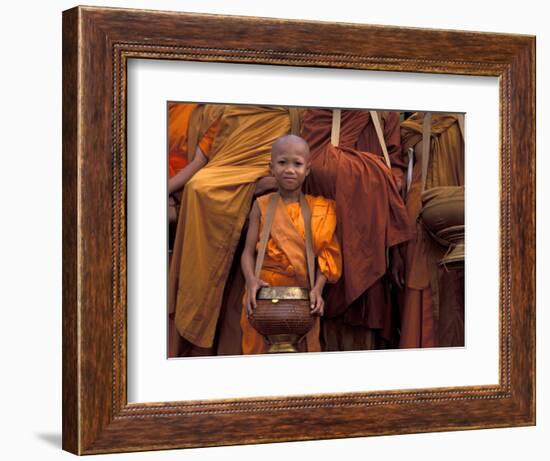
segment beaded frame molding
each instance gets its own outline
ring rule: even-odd
[[[63,449],[76,454],[86,454],[424,432],[533,425],[535,421],[535,38],[530,36],[301,21],[89,7],[77,7],[63,12]],[[287,397],[251,398],[135,404],[127,402],[126,321],[126,63],[132,58],[264,64],[465,75],[498,76],[500,91],[500,252],[499,385],[351,393]]]

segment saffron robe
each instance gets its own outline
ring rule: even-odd
[[[244,106],[227,105],[223,107],[217,130],[209,152],[209,162],[188,181],[183,191],[172,260],[169,273],[168,299],[170,311],[175,311],[175,324],[179,334],[191,343],[202,348],[210,348],[213,344],[225,285],[242,228],[250,209],[256,180],[269,174],[269,164],[272,144],[277,138],[290,132],[292,124],[297,125],[297,115],[293,109],[272,107]]]
[[[412,236],[405,207],[394,179],[402,179],[405,162],[401,155],[398,113],[381,112],[385,140],[393,169],[389,170],[384,162],[380,145],[368,111],[342,110],[339,147],[331,145],[332,110],[309,109],[304,112],[302,120],[302,135],[311,147],[311,171],[305,182],[305,192],[317,195],[321,195],[335,200],[338,225],[338,239],[342,247],[343,273],[339,281],[325,290],[326,316],[323,320],[323,334],[325,350],[355,350],[373,347],[366,340],[367,330],[377,330],[385,340],[390,340],[392,333],[392,305],[387,288],[382,279],[386,272],[386,249],[407,240]]]
[[[172,177],[185,167],[193,157],[197,146],[198,145],[203,153],[207,156],[217,127],[217,120],[222,113],[215,106],[211,106],[205,111],[205,105],[178,103],[169,103],[168,108],[168,146],[169,152],[168,156],[169,172],[169,177]]]
[[[421,195],[422,139],[423,113],[416,113],[400,125],[404,152],[410,147],[415,147],[415,161],[411,185],[406,198],[406,204],[410,222],[416,227],[415,237],[404,247],[406,281],[401,312],[401,329],[400,348],[410,348],[444,346],[459,346],[464,344],[464,269],[449,271],[438,268],[438,262],[444,255],[447,248],[440,245],[431,238],[417,218],[422,208]],[[464,144],[456,116],[433,113],[432,118],[432,125],[429,162],[425,189],[442,186],[464,186]]]
[[[260,278],[271,286],[309,286],[305,246],[305,227],[299,203],[286,204],[280,199],[273,220],[271,234],[268,240]],[[326,276],[328,284],[336,282],[341,275],[342,267],[340,247],[336,235],[336,214],[334,201],[321,197],[305,195],[311,211],[311,220],[313,248],[319,270]],[[267,352],[268,346],[265,340],[249,323],[243,301],[241,320],[242,336],[242,354],[257,354]],[[319,316],[315,324],[306,337],[301,349],[309,352],[321,350],[319,338]],[[260,224],[259,237],[261,235],[265,220],[265,216],[271,194],[258,197],[257,201],[260,211]],[[256,249],[259,250],[259,238]]]
[[[193,158],[198,146],[207,158],[224,106],[213,105],[176,103],[168,103],[168,145],[169,149],[168,162],[168,174],[170,178],[186,167]],[[168,353],[170,357],[177,356],[182,344],[176,330],[174,322],[174,314],[170,310],[168,318]],[[169,264],[171,264],[173,252],[172,253],[173,241],[177,228],[177,222],[169,225]],[[181,200],[182,189],[174,194],[178,203]],[[175,208],[175,212],[179,214],[179,203]]]

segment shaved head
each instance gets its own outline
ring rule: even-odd
[[[277,155],[286,151],[291,150],[304,156],[307,161],[310,153],[309,146],[305,140],[297,135],[289,134],[279,138],[273,143],[272,148],[272,159]]]

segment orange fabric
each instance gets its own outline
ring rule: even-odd
[[[415,150],[415,160],[411,186],[406,198],[406,206],[410,222],[416,227],[416,236],[405,245],[404,252],[406,285],[401,315],[401,331],[400,348],[416,347],[431,347],[446,344],[446,340],[441,341],[439,319],[442,306],[440,302],[440,277],[437,264],[447,249],[438,244],[428,235],[421,222],[416,222],[422,207],[421,195],[422,135],[423,113],[416,113],[401,124],[403,152],[412,146]],[[456,116],[448,114],[432,114],[432,128],[430,144],[430,156],[426,181],[426,190],[434,187],[464,185],[464,144]],[[463,298],[457,297],[454,302],[449,298],[444,308],[457,312],[464,308],[459,305]],[[458,291],[448,283],[444,290]],[[449,317],[444,312],[443,318]]]
[[[190,124],[194,113],[199,106],[194,104],[169,103],[168,110],[168,128],[169,164],[169,177],[172,177],[185,167],[193,156],[194,152],[189,156],[189,144],[188,140],[190,128]],[[201,138],[198,143],[199,148],[207,157],[218,127],[218,120],[214,123],[210,124],[206,132]]]
[[[188,181],[183,191],[169,275],[168,294],[169,312],[175,312],[175,324],[180,335],[194,345],[206,348],[213,346],[222,305],[224,289],[244,223],[250,210],[256,182],[259,178],[269,175],[269,164],[272,144],[276,139],[290,132],[293,109],[288,108],[253,106],[228,105],[215,107],[220,113],[219,126],[209,151],[209,162]]]
[[[338,238],[342,245],[343,275],[339,282],[328,290],[327,299],[328,315],[332,317],[343,314],[349,306],[386,273],[386,249],[409,239],[412,234],[405,207],[392,175],[380,154],[375,154],[359,150],[359,146],[373,146],[376,136],[368,111],[343,110],[339,146],[335,147],[330,142],[332,111],[321,109],[308,109],[303,116],[302,135],[311,147],[311,171],[305,182],[306,192],[327,197],[335,200],[338,223]],[[398,166],[405,164],[400,157],[401,149],[395,146],[394,128],[387,148],[393,163]],[[385,129],[391,128],[390,123],[385,121]],[[371,140],[367,144],[367,134]],[[386,309],[380,305],[377,309]]]
[[[416,226],[416,238],[408,242],[406,259],[409,267],[407,271],[407,285],[416,289],[426,288],[430,282],[430,273],[428,265],[428,255],[434,251],[431,239],[425,235],[421,224],[416,224],[422,205],[421,199],[422,129],[423,113],[416,113],[404,122],[401,129],[404,151],[411,147],[415,147],[415,164],[413,170],[412,182],[406,198],[406,206],[410,222]],[[426,181],[426,189],[442,186],[455,186],[464,185],[464,150],[462,138],[456,117],[451,115],[439,114],[432,114],[432,129],[430,153],[430,159]]]
[[[219,125],[219,119],[210,127],[204,136],[199,142],[199,147],[204,154],[208,157],[211,145],[212,145],[213,141]]]
[[[335,200],[338,223],[338,238],[342,245],[343,275],[339,281],[325,290],[326,313],[323,322],[324,350],[363,350],[390,338],[390,334],[394,329],[392,322],[392,304],[385,281],[387,248],[409,239],[412,234],[405,208],[396,183],[402,180],[406,163],[401,153],[399,126],[399,112],[379,112],[392,169],[390,173],[382,156],[382,150],[369,111],[359,110],[342,110],[340,135],[338,147],[331,145],[332,110],[323,109],[308,109],[302,115],[302,135],[311,147],[311,172],[306,181],[305,192],[322,195]]]
[[[168,108],[168,136],[169,158],[169,177],[173,177],[176,173],[182,169],[188,164],[187,137],[189,122],[192,112],[197,108],[198,104],[189,104],[169,103]]]
[[[339,147],[345,147],[383,157],[383,151],[380,143],[369,111],[363,110],[341,110],[341,125]],[[321,151],[330,143],[332,122],[332,110],[324,109],[307,109],[302,112],[302,134],[306,136],[312,153]],[[392,175],[396,181],[403,181],[406,161],[402,155],[400,133],[400,117],[399,112],[380,111],[379,114],[385,142],[392,167]]]
[[[273,286],[308,286],[306,257],[305,256],[305,230],[299,203],[284,204],[281,199],[278,205],[273,221],[270,240],[269,238],[260,278]],[[322,197],[305,196],[312,213],[312,228],[313,248],[320,271],[326,276],[329,283],[335,283],[342,273],[342,264],[340,248],[335,232],[336,228],[336,214],[334,201]],[[262,336],[255,331],[247,320],[244,304],[241,317],[242,337],[242,348],[244,354],[252,354],[265,353],[268,347]],[[320,327],[317,319],[314,327],[306,336],[303,349],[310,352],[321,350],[319,338]],[[271,194],[257,198],[261,215],[259,236],[264,224],[266,208]]]
[[[435,322],[431,296],[431,290],[427,289],[422,290],[410,289],[406,289],[404,295],[404,306],[402,314],[402,325],[406,326],[401,330],[400,345],[401,348],[411,348],[432,347],[436,346]]]

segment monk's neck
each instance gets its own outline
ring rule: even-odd
[[[280,189],[279,188],[279,193],[283,201],[287,204],[292,203],[299,202],[301,191],[300,189],[293,191],[287,191]]]

